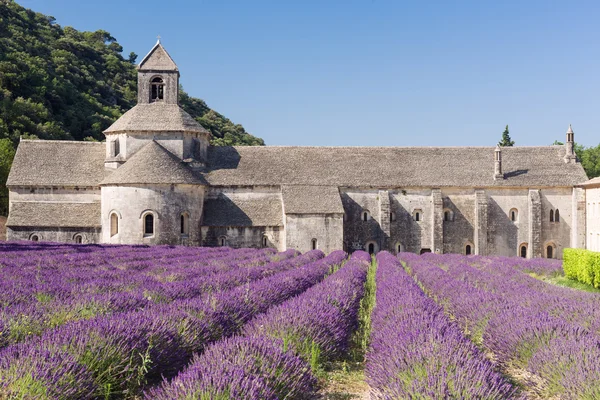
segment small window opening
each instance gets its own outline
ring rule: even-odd
[[[157,77],[151,80],[151,101],[158,101],[163,100],[164,96],[164,83],[162,79],[163,78]]]
[[[390,212],[390,222],[392,222],[396,221],[396,216],[395,212]]]
[[[444,213],[444,221],[446,222],[450,221],[450,218],[449,213],[450,212],[446,211]]]
[[[221,236],[220,238],[219,236],[218,242],[219,246],[223,247],[226,246],[226,238],[225,236]]]
[[[83,239],[82,235],[76,235],[74,239],[75,243],[78,244],[82,244],[83,240]]]
[[[180,233],[183,235],[188,235],[189,233],[189,217],[187,213],[183,213],[180,217]]]
[[[317,239],[312,239],[311,243],[312,247],[312,250],[316,250],[317,248]]]
[[[375,245],[372,243],[371,242],[368,246],[368,253],[370,254],[374,254],[375,252]]]
[[[510,213],[510,215],[511,221],[516,222],[517,220],[517,212],[515,210],[511,210]]]
[[[366,211],[364,211],[362,215],[362,220],[366,222],[367,220],[368,222],[369,215],[370,214]]]
[[[37,235],[32,235],[30,239],[30,240],[34,242],[38,242],[39,240],[39,236]]]
[[[555,222],[560,222],[560,216],[558,208],[556,211],[555,209]]]
[[[262,247],[265,248],[268,246],[268,240],[267,236],[263,236],[262,241]]]
[[[118,216],[116,213],[112,213],[110,219],[110,227],[111,237],[116,235],[116,233],[117,235],[119,230],[118,225]]]
[[[420,212],[416,212],[415,215],[415,221],[419,222],[420,220]]]
[[[527,246],[523,245],[522,245],[520,249],[520,257],[525,258],[527,258]]]
[[[403,247],[401,243],[397,243],[396,246],[396,252],[399,253],[403,252],[404,251]]]
[[[144,218],[144,236],[152,236],[154,233],[154,218],[153,214],[149,213]]]
[[[467,244],[465,247],[465,255],[471,255],[472,253],[472,248],[470,244]]]
[[[550,219],[549,217],[550,222],[554,222],[554,210],[550,210]]]

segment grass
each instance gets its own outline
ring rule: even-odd
[[[377,266],[376,261],[374,257],[368,270],[363,299],[361,299],[358,318],[358,328],[352,336],[350,351],[346,359],[326,364],[324,372],[320,377],[323,389],[321,395],[323,400],[341,400],[364,399],[368,391],[368,386],[365,381],[364,372],[364,366],[365,354],[368,348],[371,331],[371,314],[375,304],[376,285],[375,278]]]
[[[586,284],[566,277],[563,275],[546,276],[531,272],[527,274],[532,277],[545,282],[553,285],[575,289],[593,293],[600,293],[600,289],[595,288],[591,285]]]

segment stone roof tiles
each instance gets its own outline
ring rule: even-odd
[[[178,104],[168,104],[164,102],[155,102],[147,104],[138,104],[124,114],[107,129],[103,133],[132,132],[196,132],[209,134],[209,132],[196,121],[185,111]]]
[[[600,177],[596,177],[596,178],[591,179],[584,182],[577,186],[589,187],[593,187],[600,186]]]
[[[138,66],[138,70],[157,70],[161,71],[166,70],[178,71],[178,67],[173,60],[166,50],[162,45],[159,40],[155,45],[149,52],[142,60]]]
[[[55,202],[12,202],[6,226],[13,227],[53,227],[76,228],[89,228],[101,226],[101,207],[100,203],[77,203]]]
[[[304,185],[292,186],[282,186],[282,192],[285,214],[319,214],[344,213],[344,209],[342,203],[338,187],[334,186],[308,186]]]
[[[283,226],[283,214],[281,197],[275,194],[249,194],[245,195],[225,194],[220,194],[219,197],[206,199],[204,206],[204,219],[202,223],[203,226],[236,226],[240,227],[251,226]]]
[[[111,185],[142,184],[205,184],[203,177],[199,174],[194,173],[187,165],[178,158],[155,141],[151,141],[132,156],[129,160],[108,176],[100,184],[104,186]]]
[[[209,152],[209,171],[206,176],[209,184],[220,186],[255,185],[296,185],[350,187],[506,187],[516,186],[524,187],[572,186],[587,179],[580,163],[565,163],[563,159],[565,152],[564,146],[525,147],[506,147],[502,149],[504,179],[494,180],[494,147],[284,147],[270,146],[240,147],[210,147]]]
[[[7,186],[77,186],[86,187],[97,186],[106,174],[104,166],[105,150],[105,144],[92,142],[29,140],[21,140],[18,147],[7,182]]]

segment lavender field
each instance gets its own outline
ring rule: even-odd
[[[561,275],[561,262],[550,260],[426,254],[422,255],[380,253],[373,259],[366,252],[323,254],[319,249],[303,254],[291,250],[169,247],[0,243],[0,399],[406,399],[600,399],[599,335],[600,331],[600,295],[553,285],[533,277]],[[358,365],[363,394],[337,387],[335,395],[327,390],[332,372],[340,365]]]

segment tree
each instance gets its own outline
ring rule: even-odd
[[[6,139],[0,139],[0,215],[8,215],[8,190],[5,185],[15,153],[12,143],[10,139],[4,138]]]
[[[507,124],[504,131],[502,134],[502,138],[498,145],[504,147],[509,147],[513,146],[515,142],[511,140],[511,138],[509,132],[509,128]]]
[[[128,59],[128,60],[131,64],[135,64],[138,56],[135,52],[130,52]]]

